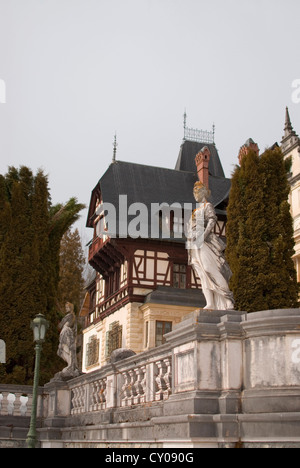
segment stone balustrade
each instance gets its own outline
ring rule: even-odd
[[[251,314],[235,311],[209,311],[200,309],[190,314],[168,334],[164,345],[104,366],[100,369],[76,378],[68,382],[50,382],[44,389],[49,398],[46,418],[40,432],[42,446],[81,447],[155,446],[160,447],[177,446],[185,447],[260,446],[300,445],[300,309],[265,311]]]
[[[168,346],[161,347],[133,356],[121,362],[113,364],[108,364],[101,369],[73,380],[69,383],[68,388],[71,393],[70,404],[70,414],[73,415],[99,411],[115,407],[119,407],[124,408],[156,401],[164,401],[168,399],[172,392],[172,356]],[[50,383],[47,387],[51,389],[52,385]]]
[[[43,387],[43,411],[40,403],[41,426],[38,430],[41,447],[236,447],[300,447],[300,309],[273,310],[248,314],[236,311],[207,311],[201,309],[190,314],[167,335],[165,344],[119,361],[112,362],[93,372],[85,374],[66,382],[51,381]],[[0,420],[31,413],[31,392],[29,387],[0,386]]]
[[[8,385],[0,385],[0,416],[29,416],[29,418],[31,414],[32,402],[32,386]],[[42,409],[41,402],[40,400],[38,405],[39,413],[40,417],[42,413]],[[39,390],[42,392],[42,389]]]

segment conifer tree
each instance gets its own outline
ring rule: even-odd
[[[84,284],[83,273],[85,261],[85,257],[82,249],[81,240],[78,229],[72,231],[68,229],[62,238],[60,250],[60,279],[58,287],[58,299],[61,309],[64,309],[66,302],[71,302],[74,306],[75,313],[79,311],[83,299],[84,289]]]
[[[232,185],[227,213],[228,221],[226,230],[227,242],[226,255],[233,273],[230,285],[234,294],[237,309],[250,312],[269,309],[297,307],[298,301],[298,287],[296,279],[296,274],[292,258],[294,242],[293,235],[293,225],[288,201],[289,187],[285,164],[280,148],[268,150],[260,157],[252,149],[242,158],[241,167],[237,167],[233,174]]]
[[[30,322],[36,314],[43,313],[50,322],[50,327],[42,356],[41,375],[41,383],[47,382],[61,366],[61,362],[56,355],[58,343],[58,334],[57,325],[60,318],[56,306],[59,271],[59,259],[60,240],[65,231],[78,217],[83,205],[78,204],[74,197],[65,205],[51,206],[47,177],[40,170],[35,177],[27,167],[22,167],[18,169],[11,167],[5,176],[0,176],[0,309],[1,339],[5,340],[7,347],[7,364],[0,369],[0,382],[5,383],[27,384],[32,382],[34,365],[34,355]],[[61,214],[54,219],[53,212]]]

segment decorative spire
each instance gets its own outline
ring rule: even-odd
[[[291,122],[289,113],[288,108],[287,106],[286,108],[285,125],[284,129],[286,136],[291,133],[291,132],[293,129]]]
[[[183,138],[185,141],[186,129],[186,121],[187,119],[186,108],[183,116],[184,118],[184,138]]]
[[[286,105],[286,114],[285,121],[285,125],[288,126],[292,127],[288,108]]]
[[[113,163],[116,162],[116,158],[117,146],[118,146],[117,141],[117,136],[115,132],[113,147],[113,157],[112,161]]]
[[[215,124],[214,122],[212,128],[213,140],[213,144],[215,144]]]
[[[293,128],[290,117],[288,107],[286,107],[285,124],[284,129],[284,133],[283,140],[285,139],[293,136],[297,136],[297,135]]]

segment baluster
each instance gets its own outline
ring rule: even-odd
[[[80,388],[80,411],[81,413],[85,412],[85,386],[81,385],[83,386],[78,387]]]
[[[156,378],[155,379],[157,385],[157,389],[155,399],[157,401],[163,400],[164,391],[166,390],[166,384],[163,377],[165,373],[165,366],[164,362],[161,360],[156,362],[156,365],[158,369],[158,374]]]
[[[23,394],[19,396],[20,400],[20,409],[19,409],[21,416],[26,416],[26,414],[28,410],[27,404],[29,399],[27,395],[23,395]]]
[[[132,405],[135,403],[135,399],[137,394],[135,387],[136,378],[136,374],[134,370],[133,369],[129,371],[130,379],[130,390],[131,392],[129,400],[131,405]]]
[[[16,396],[14,394],[10,393],[7,396],[7,403],[8,401],[7,408],[7,414],[10,415],[14,415],[15,408],[14,404],[15,405]]]
[[[73,395],[72,402],[73,406],[72,413],[73,414],[83,413],[85,410],[85,388],[82,384],[82,386],[76,387],[73,390]]]
[[[33,396],[34,395],[31,394],[27,395],[28,400],[27,401],[27,405],[26,403],[27,410],[26,415],[31,415],[32,405]]]
[[[142,401],[140,402],[145,403],[147,400],[147,369],[146,365],[141,367],[143,374],[143,378],[141,382],[141,384],[143,388],[143,394]]]
[[[104,379],[103,378],[100,382],[100,388],[99,395],[101,407],[101,409],[104,409],[106,406],[106,392],[107,394],[106,385],[106,380]]]
[[[90,410],[93,411],[98,410],[99,400],[99,381],[96,381],[91,383],[91,401]]]
[[[80,387],[77,387],[77,407],[78,413],[81,413],[83,403],[82,398],[82,386],[78,386]]]
[[[8,413],[8,404],[9,402],[7,398],[9,394],[9,392],[4,391],[2,394],[3,397],[1,407],[1,411],[2,415],[7,415]]]
[[[102,409],[104,409],[106,405],[106,383],[105,379],[101,379],[91,383],[91,403],[90,410],[92,411],[96,411]]]
[[[130,382],[130,377],[128,372],[124,371],[122,374],[124,380],[124,384],[122,386],[122,397],[121,406],[128,406],[128,402],[131,395]]]
[[[139,403],[144,403],[146,398],[146,368],[145,366],[141,366],[141,367],[137,369],[137,376],[139,395]]]
[[[76,414],[77,406],[77,389],[75,388],[73,388],[72,392],[73,394],[71,399],[72,405],[71,415],[72,414]]]
[[[143,376],[143,372],[142,368],[137,368],[133,370],[136,376],[136,380],[134,384],[135,393],[134,400],[134,404],[140,404],[142,401],[144,394],[144,389],[142,383]]]
[[[21,406],[22,404],[20,399],[22,395],[22,393],[17,392],[13,395],[15,396],[14,405],[13,415],[16,416],[21,416]]]
[[[172,362],[171,357],[169,358],[164,359],[164,363],[166,367],[166,372],[163,378],[166,385],[166,389],[164,393],[164,399],[168,399],[172,392],[172,371],[171,366]]]

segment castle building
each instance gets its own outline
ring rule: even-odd
[[[116,160],[116,144],[113,160],[92,191],[88,213],[87,226],[94,234],[89,246],[89,263],[95,271],[95,276],[87,287],[85,299],[80,314],[85,320],[83,335],[83,372],[89,372],[95,370],[109,362],[110,355],[115,349],[126,348],[138,353],[163,344],[165,336],[186,314],[206,304],[199,281],[188,262],[184,225],[188,215],[195,207],[193,192],[194,183],[199,180],[211,190],[211,197],[218,219],[215,232],[220,236],[225,237],[226,213],[231,181],[225,177],[217,149],[214,142],[214,133],[191,129],[184,126],[184,137],[174,170]]]
[[[293,219],[294,225],[295,252],[294,259],[298,282],[300,281],[300,139],[294,130],[291,121],[288,108],[286,108],[284,135],[281,142],[281,148],[285,159],[291,158],[291,166],[289,178],[289,181],[291,188],[289,201],[291,206],[291,211]]]

